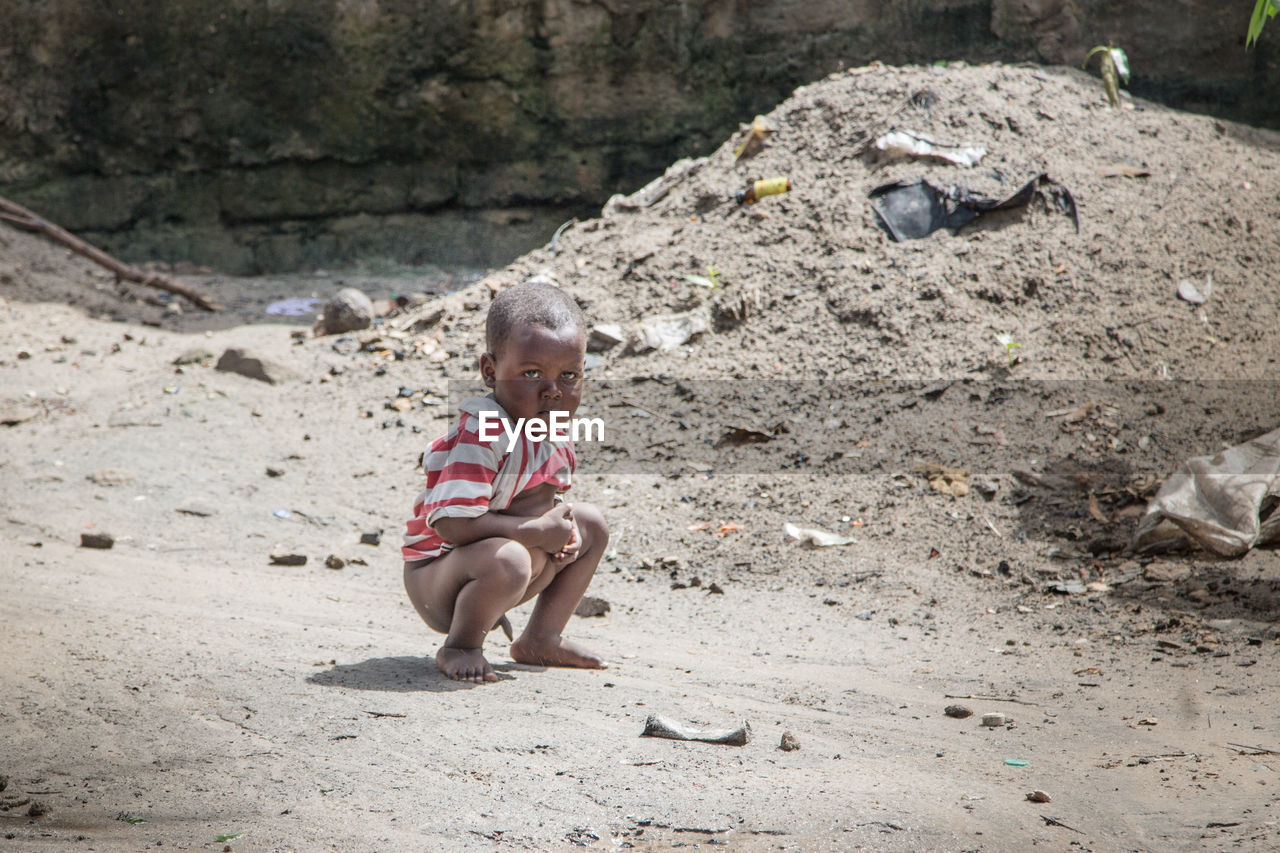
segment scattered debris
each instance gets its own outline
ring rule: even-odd
[[[662,200],[672,188],[680,183],[686,178],[696,173],[707,161],[706,157],[696,159],[685,158],[678,161],[667,168],[664,174],[630,195],[616,194],[608,199],[602,209],[601,218],[608,219],[620,213],[634,212],[651,206]]]
[[[272,552],[269,556],[270,563],[274,565],[287,566],[301,566],[306,564],[307,560],[306,555],[284,550],[278,550]]]
[[[1046,825],[1060,827],[1081,834],[1085,834],[1082,831],[1068,825],[1055,818],[1042,815],[1041,816]]]
[[[856,544],[857,539],[844,536],[817,528],[801,527],[787,521],[784,525],[785,533],[807,547],[829,547]]]
[[[757,154],[768,145],[768,141],[774,130],[768,123],[765,117],[758,114],[753,120],[750,127],[746,129],[741,140],[734,150],[735,161],[749,159]]]
[[[784,194],[790,191],[792,186],[788,177],[776,177],[771,179],[756,180],[748,187],[733,194],[732,200],[739,204],[753,204],[760,199],[768,196]]]
[[[305,297],[289,297],[270,303],[265,310],[266,314],[274,316],[287,316],[292,317],[307,316],[315,313],[323,301],[317,298]]]
[[[381,541],[382,529],[362,532],[360,538],[360,544],[375,546],[379,546]]]
[[[943,713],[948,717],[959,719],[964,719],[972,715],[973,711],[966,706],[957,704],[946,706]]]
[[[85,476],[87,480],[97,485],[107,487],[116,487],[128,484],[136,479],[135,474],[127,470],[110,468],[97,470]]]
[[[613,324],[598,324],[593,326],[587,340],[587,351],[593,353],[604,352],[624,342],[625,335],[620,326]]]
[[[1194,305],[1201,305],[1207,302],[1212,292],[1213,279],[1211,274],[1206,277],[1205,286],[1200,290],[1191,280],[1183,280],[1178,284],[1177,294],[1179,298]]]
[[[872,146],[889,158],[898,158],[911,157],[918,159],[935,160],[963,167],[971,167],[977,165],[986,154],[986,149],[980,146],[965,146],[940,143],[926,134],[913,131],[894,131],[877,138]]]
[[[636,330],[629,349],[634,353],[641,353],[653,350],[668,351],[684,344],[709,330],[710,326],[707,308],[700,308],[685,313],[655,317],[643,321]]]
[[[990,212],[1025,207],[1035,196],[1044,199],[1047,205],[1071,216],[1078,234],[1079,222],[1075,201],[1069,190],[1042,173],[1029,181],[1014,194],[1002,200],[998,200],[976,195],[959,185],[943,190],[922,179],[885,184],[872,190],[869,196],[879,200],[873,208],[885,229],[894,240],[900,242],[924,237],[943,228],[955,231]]]
[[[197,346],[188,349],[183,352],[172,361],[172,364],[176,366],[184,366],[194,364],[200,364],[211,360],[215,358],[215,354],[206,347]]]
[[[341,557],[335,554],[331,554],[326,557],[325,564],[326,567],[333,570],[342,570],[346,565],[346,561]]]
[[[745,745],[750,739],[750,725],[745,724],[736,728],[716,729],[702,729],[691,726],[655,714],[648,716],[642,736],[740,746]]]
[[[1052,801],[1050,795],[1045,791],[1037,789],[1026,793],[1026,799],[1031,802],[1038,803],[1048,803]]]
[[[791,731],[784,731],[781,737],[778,749],[785,751],[795,751],[801,749],[801,745],[799,741]]]
[[[1005,714],[999,712],[983,713],[981,720],[981,726],[988,727],[994,728],[1004,726],[1008,720]]]
[[[940,493],[958,497],[967,496],[969,489],[968,478],[971,474],[967,469],[960,467],[947,467],[937,463],[926,462],[918,464],[913,467],[912,471],[925,477],[928,481],[931,489]]]
[[[1191,458],[1174,473],[1151,501],[1135,533],[1133,547],[1140,552],[1162,551],[1186,546],[1191,541],[1221,556],[1237,557],[1254,547],[1280,541],[1280,513],[1274,509],[1280,498],[1280,428],[1214,455]]]
[[[580,617],[587,618],[602,617],[609,613],[611,609],[610,603],[601,597],[589,596],[583,596],[575,608],[574,614]]]
[[[101,550],[111,549],[115,543],[115,539],[111,534],[104,532],[86,532],[81,534],[81,547]]]

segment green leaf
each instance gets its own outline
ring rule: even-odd
[[[1252,48],[1258,39],[1266,22],[1277,15],[1280,9],[1276,4],[1276,0],[1256,0],[1250,22],[1246,40],[1246,49]]]
[[[243,836],[243,832],[216,836],[216,841],[220,843],[228,842],[234,840]]]

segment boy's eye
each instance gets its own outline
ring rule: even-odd
[[[579,374],[575,371],[565,371],[562,375],[562,379],[567,382],[575,382],[579,379]]]
[[[531,379],[538,379],[541,375],[541,371],[534,369],[528,369],[523,372],[522,375],[524,378]]]

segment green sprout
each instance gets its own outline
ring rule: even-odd
[[[220,835],[216,836],[216,841],[220,843],[228,842],[239,838],[243,836],[244,832],[239,832],[237,833]]]
[[[1009,367],[1012,367],[1021,360],[1021,355],[1014,351],[1023,349],[1023,345],[1014,339],[1012,335],[1002,333],[995,336],[996,341],[1004,348],[1008,361]]]
[[[1086,56],[1082,67],[1086,67],[1090,59],[1096,54],[1100,54],[1099,65],[1109,103],[1113,107],[1120,107],[1120,80],[1127,86],[1130,78],[1128,58],[1123,50],[1110,44],[1094,46]]]
[[[1246,39],[1246,49],[1252,48],[1260,36],[1264,26],[1268,20],[1276,16],[1280,9],[1275,0],[1256,0],[1250,22]]]
[[[712,290],[718,290],[723,284],[723,276],[721,272],[715,268],[708,266],[706,276],[696,275],[685,275],[685,280],[696,285],[708,288]]]

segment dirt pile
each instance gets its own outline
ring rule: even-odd
[[[1075,379],[1122,375],[1155,378],[1268,377],[1280,346],[1270,271],[1280,257],[1280,235],[1269,224],[1280,210],[1280,136],[1125,98],[1125,109],[1108,108],[1099,80],[1069,68],[955,65],[945,68],[861,68],[804,87],[767,116],[775,135],[758,157],[734,163],[734,139],[685,174],[651,207],[567,228],[553,247],[534,252],[488,280],[497,286],[545,271],[574,293],[597,321],[630,324],[638,318],[708,306],[731,327],[672,353],[635,361],[606,356],[605,374],[664,368],[678,375],[873,378],[996,376],[1009,364],[996,335],[1008,334],[1020,345],[1015,376]],[[1038,204],[921,240],[894,243],[879,225],[867,194],[878,185],[918,177],[1002,199],[1042,172],[1069,188],[1079,208],[1079,234],[1069,217]],[[915,160],[876,161],[873,140],[893,130],[920,132],[944,143],[983,147],[989,153],[970,169]],[[721,202],[759,177],[790,176],[793,191],[746,206]],[[1177,298],[1183,280],[1212,292],[1199,307]],[[723,285],[714,292],[685,276],[706,276],[712,267]],[[748,317],[735,323],[733,307]]]

